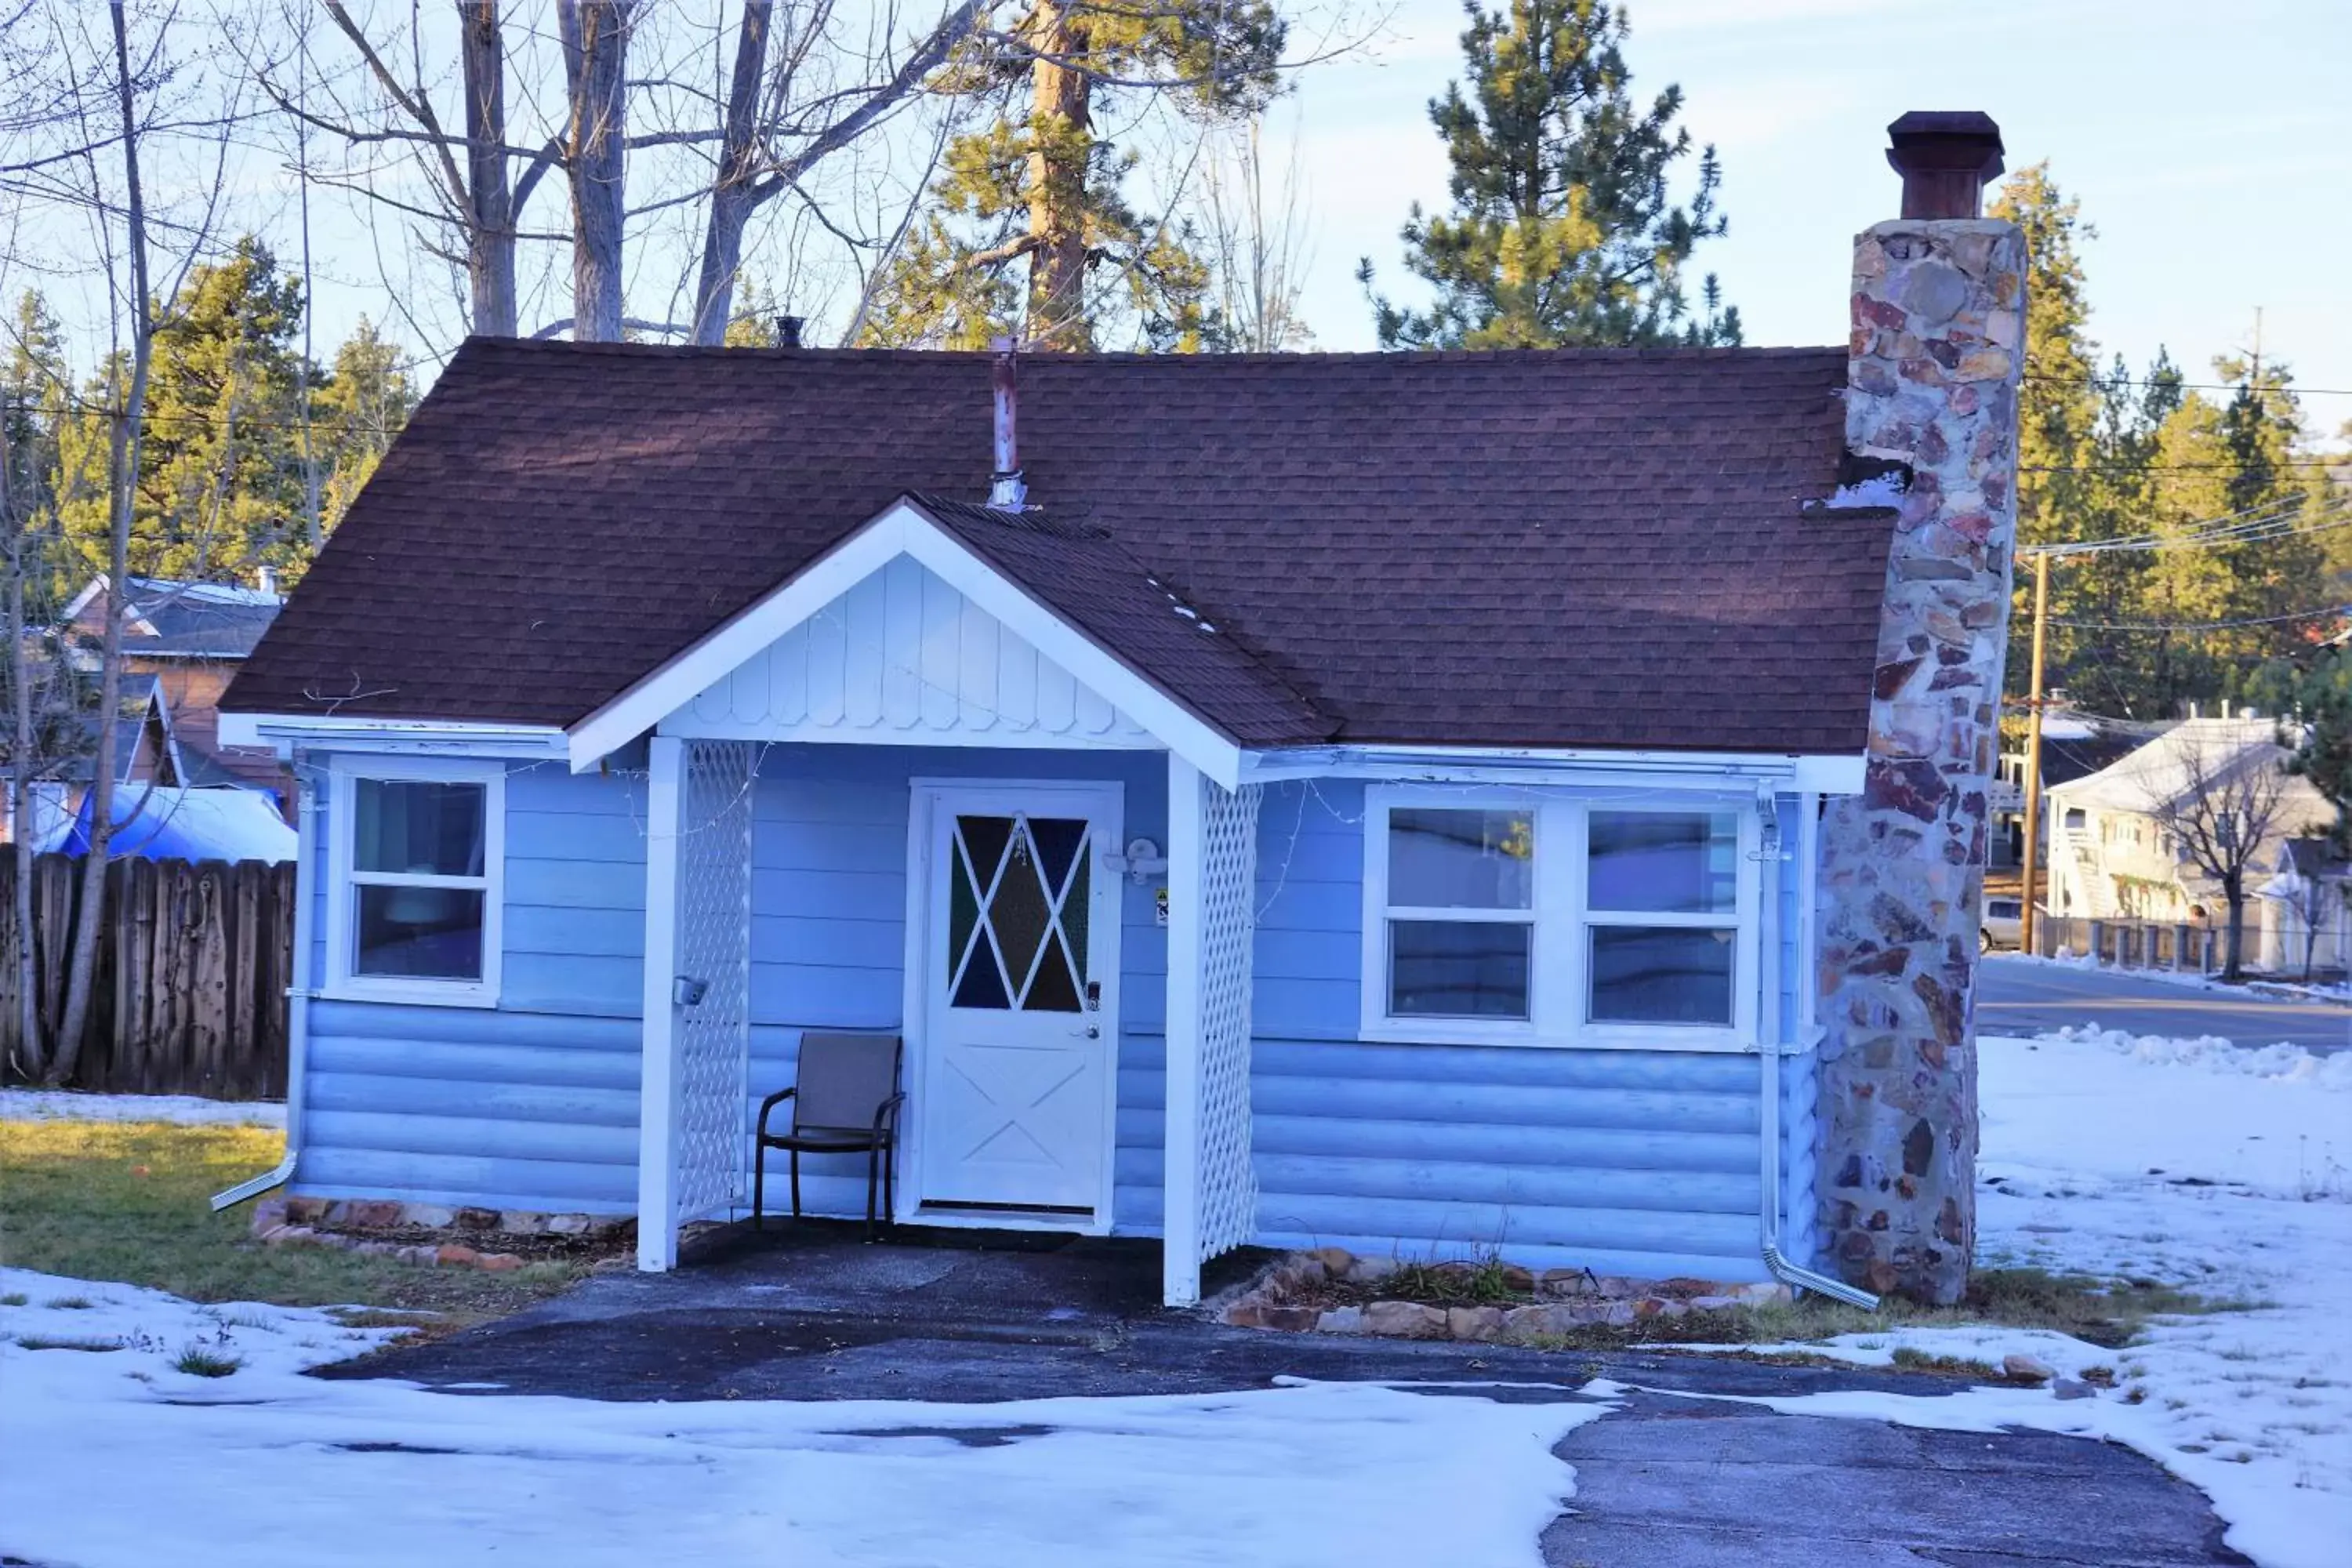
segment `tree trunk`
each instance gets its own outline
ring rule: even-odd
[[[110,583],[102,638],[96,750],[89,796],[89,848],[81,868],[65,1003],[46,1081],[59,1086],[69,1079],[77,1065],[91,1007],[108,851],[110,839],[122,658],[122,608],[128,576],[128,548],[143,437],[144,403],[151,364],[153,330],[139,151],[139,122],[135,110],[123,0],[115,0],[110,11],[118,72],[117,95],[126,179],[126,238],[131,265],[131,374],[110,439]]]
[[[1072,64],[1087,47],[1086,25],[1055,0],[1041,0],[1031,19],[1030,40],[1038,56],[1032,63],[1031,152],[1026,174],[1030,234],[1036,242],[1031,252],[1027,335],[1032,343],[1056,349],[1084,352],[1093,346],[1084,292],[1087,268],[1086,192],[1091,142],[1090,104],[1091,77]]]
[[[17,1067],[22,1077],[37,1082],[46,1076],[47,1047],[42,1034],[34,979],[36,966],[32,919],[33,845],[31,839],[35,738],[30,688],[34,667],[26,644],[25,583],[26,572],[26,517],[20,516],[11,486],[13,457],[7,436],[8,405],[0,399],[0,522],[8,528],[9,580],[7,626],[12,728],[10,795],[12,835],[14,926],[7,959],[16,989]]]
[[[758,169],[757,117],[770,35],[772,0],[746,0],[724,116],[721,150],[714,182],[698,282],[692,342],[709,347],[722,344],[731,314],[732,299],[740,270],[742,234],[759,202],[751,187]]]
[[[2242,956],[2245,896],[2242,889],[2235,880],[2224,884],[2224,894],[2227,910],[2227,921],[2224,968],[2221,978],[2225,982],[2234,984],[2243,980]]]
[[[508,338],[518,335],[515,277],[516,215],[512,209],[505,146],[507,127],[503,99],[503,48],[498,0],[459,0],[461,47],[467,152],[467,265],[471,296],[471,332]]]
[[[623,336],[622,258],[625,209],[625,63],[633,0],[561,0],[558,9],[569,104],[566,148],[573,211],[573,341],[614,342]]]

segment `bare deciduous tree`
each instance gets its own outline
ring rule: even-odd
[[[2219,888],[2227,909],[2224,981],[2236,982],[2243,978],[2243,939],[2249,874],[2265,847],[2284,828],[2289,813],[2288,778],[2276,748],[2263,745],[2224,747],[2187,739],[2177,752],[2180,774],[2163,791],[2155,791],[2149,814],[2187,861]]]

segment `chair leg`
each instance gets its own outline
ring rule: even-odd
[[[754,1216],[755,1230],[764,1230],[764,1168],[766,1146],[762,1143],[755,1146]]]
[[[884,1200],[882,1219],[886,1228],[895,1228],[895,1142],[885,1144],[879,1152],[881,1161]]]
[[[800,1151],[796,1148],[790,1151],[790,1175],[793,1219],[798,1222],[802,1216],[802,1205],[800,1177]]]
[[[878,1143],[869,1152],[869,1165],[867,1193],[866,1240],[869,1245],[877,1239],[877,1194],[880,1168],[880,1152]]]

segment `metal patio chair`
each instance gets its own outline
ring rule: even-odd
[[[907,1096],[897,1088],[902,1048],[899,1036],[808,1033],[802,1037],[794,1086],[766,1097],[760,1109],[755,1153],[754,1226],[764,1229],[765,1157],[770,1148],[789,1152],[793,1215],[801,1217],[800,1160],[802,1153],[868,1153],[867,1239],[877,1236],[877,1184],[881,1188],[883,1216],[895,1210],[894,1159],[898,1110]],[[772,1111],[786,1100],[793,1102],[790,1131],[774,1134],[768,1129]]]

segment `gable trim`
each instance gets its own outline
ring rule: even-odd
[[[572,770],[583,771],[694,700],[701,692],[900,555],[909,556],[1122,711],[1181,756],[1228,789],[1238,786],[1242,752],[1234,741],[1042,602],[932,520],[915,503],[902,498],[793,576],[662,664],[568,730],[568,751]]]

